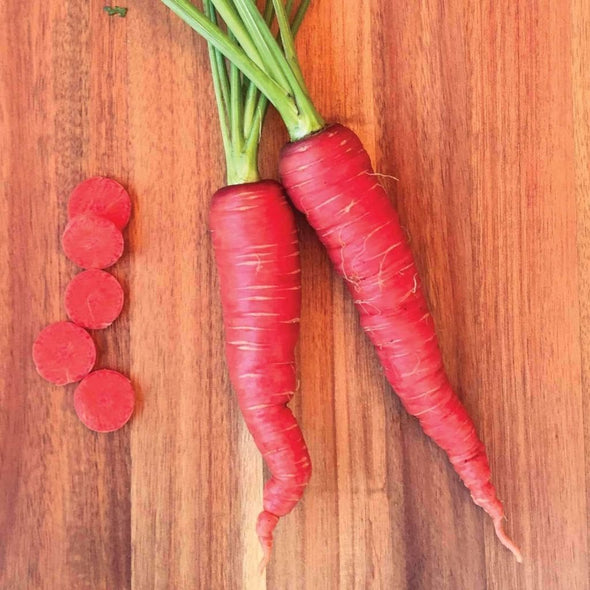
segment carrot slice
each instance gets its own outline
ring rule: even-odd
[[[102,369],[91,373],[79,384],[74,393],[74,408],[81,422],[90,429],[97,432],[111,432],[119,429],[127,423],[133,413],[135,402],[135,395],[133,387],[129,379],[117,371],[106,369]]]
[[[124,245],[124,240],[120,231],[112,222],[107,219],[91,215],[80,215],[70,220],[62,236],[62,247],[67,257],[82,268],[107,268],[116,263],[123,253]]]
[[[91,214],[105,218],[112,222],[121,230],[126,226],[129,220],[131,211],[131,201],[128,193],[123,186],[114,180],[109,178],[97,176],[85,180],[76,186],[69,197],[68,206],[68,218],[71,219],[81,214]]]
[[[40,332],[33,345],[33,361],[40,376],[56,385],[63,385],[81,380],[85,376],[91,371],[96,359],[96,347],[91,337],[86,330],[70,322],[63,321],[49,325]]]
[[[72,321],[80,326],[91,329],[103,329],[110,325],[120,314],[124,303],[124,293],[120,284],[114,276],[105,271],[97,269],[89,269],[78,274],[70,281],[65,291],[65,306],[67,314]]]

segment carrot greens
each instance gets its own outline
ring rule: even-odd
[[[271,0],[279,25],[281,43],[274,38],[264,17],[252,0],[210,0],[209,4],[213,6],[227,26],[227,32],[188,0],[160,0],[167,6],[240,70],[272,102],[284,121],[292,140],[300,139],[323,128],[325,123],[313,105],[303,79],[294,48],[294,33],[298,28],[309,5],[309,0],[303,1],[290,22],[288,6],[279,0]]]

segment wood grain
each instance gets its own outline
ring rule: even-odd
[[[301,506],[280,523],[273,562],[263,578],[255,573],[260,555],[253,528],[266,474],[233,400],[224,360],[218,287],[207,230],[208,201],[223,181],[223,162],[204,44],[157,0],[134,1],[125,19],[106,16],[99,1],[9,3],[0,20],[0,364],[0,588],[5,589],[362,589],[590,589],[590,510],[590,303],[590,14],[585,0],[366,2],[331,0],[313,3],[298,42],[304,72],[321,113],[352,126],[363,139],[407,227],[436,322],[448,371],[489,449],[494,479],[509,516],[508,529],[521,544],[526,562],[519,567],[495,539],[491,524],[475,506],[443,456],[405,413],[385,381],[344,288],[310,229],[299,217],[304,285],[299,359],[301,390],[292,407],[301,421],[314,463],[314,476]],[[63,289],[76,270],[59,251],[68,193],[81,178],[107,174],[129,186],[135,211],[127,235],[128,254],[114,269],[128,292],[125,313],[111,329],[96,334],[101,364],[130,374],[141,399],[132,424],[118,433],[98,436],[84,429],[72,412],[72,387],[54,388],[37,377],[30,356],[31,342],[44,324],[64,318]],[[276,176],[276,153],[286,136],[275,113],[266,124],[261,169]]]

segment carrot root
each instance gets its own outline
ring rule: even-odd
[[[265,510],[266,511],[261,512],[257,521],[256,530],[263,552],[263,557],[259,566],[259,573],[262,574],[266,568],[269,562],[271,554],[273,542],[273,533],[279,520],[278,516]]]
[[[272,548],[270,547],[265,546],[264,548],[263,546],[263,557],[260,562],[258,569],[259,575],[263,575],[270,560],[271,552]]]
[[[504,517],[500,517],[493,520],[496,534],[501,543],[509,550],[513,553],[518,563],[522,563],[523,561],[522,555],[520,550],[515,544],[509,537],[506,533],[504,529]]]
[[[408,412],[417,418],[424,432],[447,453],[449,460],[478,505],[492,518],[499,540],[521,561],[521,553],[504,532],[501,519],[504,512],[491,480],[490,466],[483,443],[478,437],[475,426],[447,378],[435,330],[406,233],[387,194],[375,176],[369,157],[360,140],[351,130],[339,125],[330,125],[313,135],[283,147],[279,165],[282,182],[296,208],[304,214],[326,248],[334,266],[346,282],[359,312],[361,325],[374,345],[389,382]]]
[[[260,567],[262,573],[270,559],[274,530],[280,518],[289,513],[299,503],[311,474],[311,463],[308,451],[296,418],[287,405],[297,389],[297,377],[295,367],[295,349],[299,334],[299,321],[301,313],[301,270],[295,219],[279,184],[272,180],[229,186],[218,191],[212,199],[210,226],[218,271],[223,312],[227,362],[231,380],[245,422],[268,468],[271,477],[265,482],[262,510],[255,526],[264,554]]]

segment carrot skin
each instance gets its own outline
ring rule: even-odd
[[[295,349],[298,340],[301,300],[301,274],[297,234],[293,214],[279,184],[273,181],[260,182],[224,187],[213,196],[210,217],[210,225],[221,290],[226,346],[226,355],[231,381],[247,426],[271,473],[264,490],[263,509],[257,521],[257,532],[265,553],[265,564],[270,554],[273,532],[279,518],[290,512],[300,500],[311,474],[311,464],[307,448],[297,421],[287,405],[297,388]]]
[[[369,157],[358,137],[349,129],[340,125],[332,125],[313,135],[283,147],[280,160],[281,181],[294,204],[304,214],[326,248],[333,264],[345,280],[357,306],[363,328],[374,345],[388,380],[410,414],[417,417],[426,434],[447,453],[454,468],[470,491],[474,501],[492,517],[497,528],[505,514],[490,479],[490,469],[484,446],[476,432],[474,424],[451,387],[444,369],[434,327],[411,251],[397,213],[373,171]],[[510,549],[520,558],[518,551],[513,545]]]

